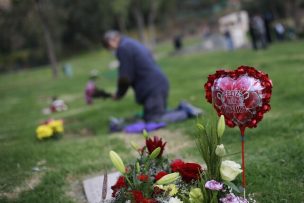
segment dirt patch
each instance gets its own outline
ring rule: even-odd
[[[9,199],[17,199],[21,193],[32,190],[34,190],[35,187],[39,185],[46,171],[46,167],[44,166],[46,162],[45,160],[41,160],[43,161],[39,161],[35,167],[33,167],[32,172],[33,170],[31,177],[30,177],[24,181],[21,185],[16,187],[10,192],[0,192],[0,196],[3,196]]]
[[[170,155],[174,155],[174,157],[180,157],[182,156],[181,152],[182,150],[190,147],[195,146],[195,142],[189,139],[189,137],[182,132],[183,131],[177,130],[172,131],[165,129],[161,129],[150,133],[150,137],[152,136],[156,136],[161,137],[164,141],[168,142],[167,143],[165,151],[165,154]],[[125,142],[127,146],[130,146],[130,142],[132,141],[136,143],[141,146],[145,145],[145,141],[141,134],[136,134],[116,133],[117,134],[112,134],[120,138]],[[133,149],[134,155],[138,155],[137,154]]]
[[[78,138],[82,138],[91,137],[95,135],[95,133],[91,130],[88,128],[83,128],[79,129],[79,130],[80,131],[67,133],[64,134],[64,138],[73,138],[71,139]]]
[[[67,94],[59,96],[59,98],[63,100],[67,103],[72,102],[76,100],[82,99],[83,95],[82,94],[78,94],[79,93],[75,94]]]
[[[83,187],[82,180],[78,179],[74,177],[69,176],[68,178],[67,176],[67,181],[69,186],[68,190],[66,192],[66,196],[70,197],[75,203],[87,203],[86,197],[85,196]]]

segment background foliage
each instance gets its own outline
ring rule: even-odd
[[[244,0],[240,1],[222,0],[152,0],[115,0],[111,1],[105,0],[94,0],[86,1],[76,0],[72,1],[66,0],[7,0],[8,4],[0,3],[0,71],[19,69],[23,67],[34,67],[48,62],[47,55],[47,46],[42,28],[46,24],[49,30],[57,57],[61,59],[86,50],[93,49],[100,46],[101,37],[104,32],[109,29],[117,29],[134,35],[136,33],[140,40],[153,44],[157,41],[170,38],[179,33],[186,35],[198,29],[199,25],[193,22],[199,22],[216,23],[216,18],[221,15],[230,12],[241,9],[245,9],[251,12],[258,12],[271,11],[277,19],[284,18],[301,19],[297,13],[304,7],[303,0],[293,0],[289,1],[277,0],[273,0],[269,1],[265,0]],[[44,19],[38,15],[37,8],[38,2],[41,6]],[[295,27],[301,31],[298,20]]]

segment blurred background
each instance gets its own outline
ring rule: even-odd
[[[229,46],[235,48],[242,48],[251,46],[248,40],[250,36],[249,23],[251,17],[260,16],[265,23],[266,29],[267,41],[288,40],[302,37],[304,32],[304,0],[165,0],[144,1],[138,0],[117,0],[113,1],[99,0],[82,1],[78,0],[71,1],[65,0],[0,0],[0,71],[4,72],[37,67],[51,62],[54,76],[58,73],[57,61],[78,53],[101,47],[101,36],[107,29],[115,29],[137,38],[153,49],[155,44],[168,40],[175,40],[175,44],[181,43],[184,38],[196,36],[202,40],[212,37],[201,49],[216,49],[223,48],[225,37],[231,36],[234,44]]]
[[[257,128],[246,130],[246,155],[248,192],[255,196],[256,202],[271,203],[297,203],[304,202],[304,169],[303,165],[304,131],[304,96],[303,76],[304,52],[304,0],[0,0],[0,203],[47,203],[86,202],[81,182],[88,177],[103,174],[114,170],[107,152],[114,150],[121,155],[126,163],[132,160],[135,156],[129,144],[130,140],[140,142],[139,136],[129,136],[109,133],[109,118],[113,117],[118,118],[141,114],[141,107],[134,102],[131,90],[120,103],[110,100],[97,100],[91,105],[86,105],[84,95],[86,84],[92,75],[99,77],[96,81],[97,86],[110,92],[115,92],[118,64],[114,56],[102,47],[101,39],[105,31],[114,29],[141,41],[152,51],[157,62],[170,81],[170,95],[168,103],[169,108],[176,107],[181,100],[185,100],[202,109],[209,116],[213,111],[212,105],[206,102],[203,86],[209,74],[213,74],[217,69],[234,69],[241,65],[248,65],[268,73],[273,83],[271,108]],[[199,152],[194,150],[196,133],[196,119],[190,119],[184,122],[175,123],[153,134],[163,137],[168,143],[165,154],[172,158],[179,158],[191,161],[202,162]],[[64,120],[64,134],[61,139],[39,140],[35,137],[37,126],[51,118]],[[241,150],[238,128],[226,128],[223,142],[232,154]],[[235,154],[231,159],[240,162],[240,154]],[[59,104],[59,111],[53,111],[53,103]]]

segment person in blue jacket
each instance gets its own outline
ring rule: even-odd
[[[166,76],[155,62],[151,53],[145,46],[136,40],[123,35],[116,31],[109,31],[104,34],[103,42],[106,48],[115,52],[120,64],[118,72],[117,92],[111,97],[115,100],[118,100],[124,97],[129,87],[133,88],[137,103],[143,106],[144,113],[143,117],[146,122],[155,121],[159,120],[166,112],[167,100],[169,92],[169,83]]]

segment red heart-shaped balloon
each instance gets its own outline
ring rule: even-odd
[[[238,126],[243,130],[247,127],[256,127],[258,122],[262,120],[264,113],[270,110],[270,101],[272,90],[272,82],[267,75],[261,71],[257,71],[255,68],[246,66],[241,66],[234,71],[226,70],[218,70],[214,75],[209,75],[207,83],[205,85],[206,98],[208,102],[212,103],[218,114],[219,115],[224,115],[226,124],[231,127]]]

